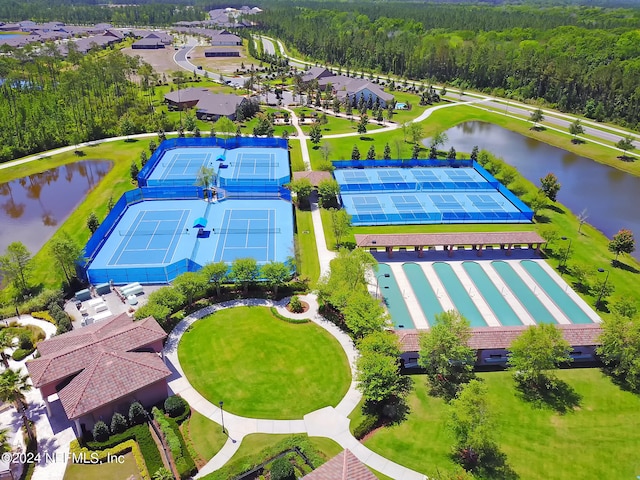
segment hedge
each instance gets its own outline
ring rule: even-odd
[[[150,480],[150,476],[140,449],[136,442],[133,440],[128,440],[108,449],[97,451],[89,449],[85,447],[81,447],[77,439],[70,442],[70,452],[71,458],[85,457],[86,458],[94,459],[96,454],[98,454],[97,461],[102,462],[110,455],[121,455],[130,452],[133,454],[140,476],[144,480]]]
[[[354,428],[353,433],[354,437],[359,440],[375,429],[379,424],[379,418],[374,415],[365,415],[357,426]]]
[[[53,318],[48,311],[33,311],[35,312],[31,312],[31,316],[37,319],[45,320],[46,321],[53,324],[54,325],[56,325],[56,321]]]
[[[194,461],[190,454],[178,425],[175,419],[165,416],[163,412],[154,407],[153,411],[154,419],[158,422],[168,444],[175,462],[178,473],[182,479],[189,478],[198,471]]]
[[[326,461],[323,457],[320,451],[314,448],[305,435],[293,435],[286,438],[274,445],[264,449],[259,453],[241,458],[206,476],[202,479],[211,480],[229,480],[235,478],[248,471],[266,462],[280,454],[282,452],[296,447],[308,458],[315,470]]]
[[[289,318],[284,316],[279,313],[276,307],[270,307],[271,312],[273,316],[283,321],[294,324],[301,324],[308,323],[311,321],[308,319],[299,319]]]
[[[14,351],[12,355],[12,359],[15,361],[20,361],[22,360],[35,351],[35,348],[29,349],[23,349],[19,348]]]
[[[148,471],[154,473],[160,468],[164,466],[160,453],[152,436],[147,425],[143,424],[129,428],[127,431],[117,435],[112,435],[109,439],[104,442],[86,442],[87,449],[92,451],[112,448],[121,443],[128,440],[135,440],[139,446],[141,454],[144,459]]]

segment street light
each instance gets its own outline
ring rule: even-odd
[[[391,277],[389,273],[385,273],[385,274],[378,275],[376,278],[376,298],[380,298],[381,295],[379,293],[379,279],[382,277],[387,278]]]
[[[223,401],[219,401],[219,404],[221,412],[222,434],[223,433],[225,433],[224,419],[223,412]]]
[[[562,274],[564,269],[566,269],[566,266],[572,243],[572,239],[568,238],[565,236],[561,237],[562,240],[567,240],[569,241],[568,246],[565,253],[563,261],[559,264],[559,268],[562,276]]]
[[[596,302],[596,309],[598,309],[603,295],[607,284],[610,272],[609,270],[606,270],[602,268],[598,268],[598,272],[603,273],[606,271],[607,273],[605,280],[602,285],[598,298]]]

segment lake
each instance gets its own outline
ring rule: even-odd
[[[536,185],[540,185],[540,178],[551,172],[557,176],[562,186],[557,199],[577,214],[587,209],[588,217],[587,222],[599,229],[610,238],[622,228],[627,228],[634,232],[637,240],[640,233],[640,210],[637,203],[640,196],[640,178],[614,168],[522,135],[492,124],[483,122],[467,122],[445,131],[448,137],[447,150],[453,145],[457,151],[470,152],[474,145],[490,151],[518,169],[521,174]],[[640,248],[632,254],[636,259],[640,259]],[[610,154],[614,157],[618,154],[612,150]]]
[[[4,254],[8,245],[15,241],[21,241],[33,255],[40,249],[84,198],[87,193],[108,173],[112,166],[111,161],[80,161],[51,169],[47,171],[14,180],[0,185],[0,254]]]

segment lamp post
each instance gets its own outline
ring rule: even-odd
[[[602,268],[598,268],[598,272],[603,273],[606,271],[607,273],[605,280],[602,285],[598,298],[596,302],[596,309],[598,309],[606,287],[608,280],[610,272],[609,270],[606,270]]]
[[[390,277],[390,274],[386,273],[384,274],[378,275],[376,278],[376,298],[380,298],[379,287],[379,280],[381,277],[388,278]]]
[[[225,433],[224,419],[223,410],[223,401],[219,401],[219,404],[221,412],[221,418],[222,428],[222,432]]]
[[[566,266],[572,243],[572,239],[569,238],[565,236],[561,237],[562,240],[568,240],[569,242],[562,261],[559,266],[560,271],[562,276],[562,274],[564,269],[566,269]]]

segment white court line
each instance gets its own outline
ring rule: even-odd
[[[433,262],[419,262],[418,264],[422,269],[425,276],[442,307],[443,311],[456,310],[456,308],[439,278],[433,267]]]
[[[269,258],[271,233],[270,233],[272,228],[271,227],[272,223],[271,220],[271,213],[273,212],[275,217],[275,211],[270,209],[269,211],[268,209],[267,221],[268,219],[267,226],[267,231],[268,229],[266,244],[266,257],[265,261],[269,261],[274,260],[274,262],[276,257],[275,254],[275,246],[278,244],[274,244],[274,258],[272,259]],[[273,224],[275,224],[275,220],[274,222]]]
[[[155,224],[154,232],[150,235],[148,240],[145,246],[145,249],[147,249],[154,237],[160,226],[162,222],[162,220],[158,220],[160,221],[156,221],[156,226]],[[140,222],[139,227],[141,224]]]
[[[122,255],[124,254],[124,252],[128,250],[128,245],[132,239],[134,235],[132,233],[126,241],[126,243],[124,247],[121,251],[116,260],[115,263],[110,263],[110,265],[118,265]],[[142,215],[141,219],[138,223],[134,229],[134,234],[140,224],[144,221],[144,216],[145,216],[147,212],[145,211]],[[120,243],[116,249],[117,250],[123,244],[121,243],[126,240],[124,240],[120,242]],[[140,217],[138,216],[134,219],[134,221],[138,219]],[[133,223],[129,228],[129,230],[133,227]],[[110,260],[113,260],[113,256],[112,259]]]
[[[415,328],[420,329],[428,329],[429,325],[425,315],[417,300],[418,297],[413,289],[413,285],[409,281],[400,262],[390,262],[386,264],[390,267],[400,291],[404,293],[405,291],[410,292],[407,299],[402,296]]]
[[[449,264],[468,294],[488,326],[493,327],[498,327],[502,325],[488,302],[484,297],[477,287],[474,282],[463,267],[462,262],[450,262]]]
[[[167,255],[168,255],[174,240],[177,235],[179,230],[184,226],[183,219],[187,216],[191,214],[191,210],[183,210],[180,220],[178,222],[170,243],[168,249],[167,247],[165,255],[162,263],[170,263],[167,260]],[[172,257],[177,247],[179,242],[179,238],[174,249],[173,248]]]
[[[523,324],[526,325],[536,325],[536,323],[524,306],[514,294],[506,283],[502,279],[489,262],[481,261],[483,262],[477,262],[485,272],[489,278],[501,293],[504,299],[509,305]]]

